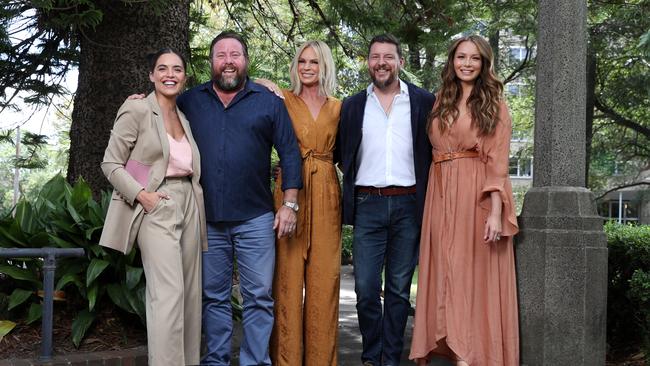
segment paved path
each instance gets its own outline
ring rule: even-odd
[[[341,267],[341,284],[339,308],[339,339],[338,343],[339,361],[339,366],[354,366],[361,365],[361,338],[358,327],[356,308],[356,296],[354,290],[353,266],[349,265]],[[405,344],[401,360],[401,365],[415,365],[412,361],[408,360],[413,322],[413,317],[409,317],[405,333]],[[443,360],[435,360],[430,363],[430,366],[451,366],[451,364]]]
[[[341,267],[341,282],[339,312],[339,329],[338,350],[339,356],[338,360],[340,366],[361,366],[361,338],[358,327],[356,308],[356,296],[354,290],[353,266],[349,265],[345,265]],[[414,363],[408,360],[408,356],[411,339],[412,322],[413,318],[409,316],[406,332],[405,345],[402,357],[401,365],[414,365]],[[236,323],[233,341],[233,365],[238,366],[238,344],[241,337],[241,325]],[[452,365],[442,360],[430,363],[431,366],[450,366]]]

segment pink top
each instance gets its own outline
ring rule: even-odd
[[[175,140],[171,135],[167,134],[169,145],[169,160],[166,173],[166,177],[180,177],[189,176],[193,174],[192,165],[192,153],[191,146],[186,136],[184,134],[180,141]]]

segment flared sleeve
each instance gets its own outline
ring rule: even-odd
[[[496,126],[494,134],[483,139],[483,146],[481,150],[481,159],[485,164],[486,179],[479,198],[479,206],[489,212],[491,209],[491,192],[499,191],[502,201],[502,236],[513,236],[518,232],[518,228],[515,210],[512,188],[508,173],[510,143],[512,127],[512,121],[506,104],[503,101],[500,106],[500,119]]]

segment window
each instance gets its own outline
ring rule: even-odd
[[[528,135],[529,131],[520,130],[516,129],[513,129],[511,135],[511,141],[521,142],[525,142],[530,140],[530,139]]]
[[[515,96],[520,96],[521,94],[520,86],[516,84],[512,83],[507,84],[507,88],[508,94]]]
[[[526,84],[523,82],[519,80],[513,80],[506,84],[506,91],[508,95],[512,96],[521,97],[524,93],[526,89]]]
[[[518,172],[518,158],[514,157],[511,157],[509,160],[509,175],[513,176],[517,176]]]
[[[528,178],[532,176],[533,167],[532,166],[532,159],[530,158],[515,157],[511,157],[509,163],[509,175],[512,177],[524,177]]]
[[[521,61],[526,57],[527,51],[525,47],[511,47],[510,50],[510,56],[512,60]]]
[[[621,219],[621,223],[638,223],[638,202],[626,200],[622,200],[622,210],[620,213]],[[600,215],[606,219],[618,221],[619,217],[619,200],[609,200],[603,202],[598,206]]]

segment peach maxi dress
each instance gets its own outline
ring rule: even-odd
[[[435,354],[453,358],[454,354],[472,366],[519,366],[518,314],[513,243],[513,236],[518,232],[511,185],[508,174],[511,121],[506,104],[501,103],[500,120],[493,135],[480,137],[472,126],[469,116],[460,117],[444,134],[440,133],[437,119],[433,121],[429,134],[434,156],[447,152],[478,151],[478,157],[467,157],[431,164],[421,237],[418,287],[414,330],[410,358],[423,363]],[[501,241],[487,244],[483,239],[485,223],[491,207],[490,194],[497,190],[503,199]]]
[[[307,106],[299,97],[288,91],[284,91],[285,103],[292,121],[303,159],[303,188],[299,192],[298,201],[300,205],[296,233],[293,237],[276,240],[276,264],[273,291],[275,302],[275,321],[271,344],[271,356],[274,366],[333,366],[337,364],[336,344],[337,340],[341,252],[341,222],[340,187],[333,159],[333,153],[338,126],[341,104],[339,100],[329,97],[314,120]],[[276,208],[282,204],[281,183],[278,179],[275,191]]]

